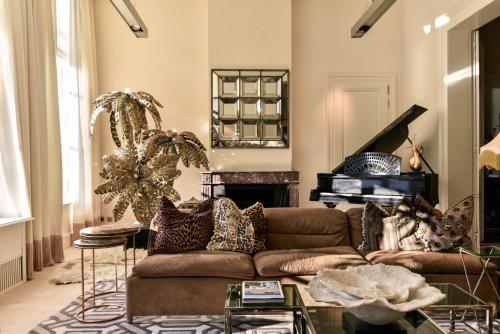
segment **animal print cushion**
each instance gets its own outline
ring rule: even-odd
[[[429,214],[428,219],[422,219],[418,229],[416,235],[424,244],[426,251],[445,251],[454,249],[458,247],[470,247],[472,243],[468,234],[472,226],[473,212],[473,197],[469,196],[453,207],[447,210],[443,215]]]
[[[253,246],[252,253],[254,253],[265,250],[267,226],[263,210],[263,205],[258,202],[253,205],[243,210],[242,213],[243,216],[248,216],[253,226],[254,230],[254,242]]]
[[[222,198],[215,201],[214,216],[214,233],[207,247],[208,250],[222,250],[242,252],[250,254],[258,250],[262,250],[265,246],[265,239],[261,239],[265,233],[265,222],[262,210],[262,204],[257,203],[246,209],[241,212],[233,201],[227,198]],[[259,222],[254,226],[251,218],[256,218]],[[257,243],[255,240],[256,231],[258,231],[258,238]]]
[[[189,212],[185,212],[179,211],[171,201],[164,197],[160,201],[157,212],[156,222],[158,230],[153,246],[148,251],[149,255],[163,253],[175,253],[193,250],[198,250],[205,249],[212,236],[213,230],[213,221],[212,217],[213,211],[213,200],[209,199],[199,204]]]
[[[383,234],[380,243],[380,249],[387,250],[422,250],[424,247],[423,243],[417,238],[416,233],[420,223],[420,213],[416,210],[414,205],[407,199],[403,199],[395,208],[392,216],[383,219]]]

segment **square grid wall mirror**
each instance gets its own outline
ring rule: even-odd
[[[289,141],[289,74],[288,70],[224,70],[212,69],[211,131],[212,143],[212,148],[287,148]]]

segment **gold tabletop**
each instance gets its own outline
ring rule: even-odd
[[[127,240],[125,237],[115,237],[117,238],[95,239],[81,239],[74,241],[73,245],[77,248],[84,249],[91,249],[108,248],[113,247],[120,246],[125,244]]]
[[[140,232],[141,228],[140,226],[135,224],[129,223],[115,223],[111,224],[89,227],[85,228],[79,231],[81,236],[89,239],[92,238],[107,238],[117,236],[126,236],[135,234]]]

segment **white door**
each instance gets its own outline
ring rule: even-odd
[[[330,143],[329,150],[330,169],[334,168],[344,161],[345,157],[351,155],[371,139],[394,119],[395,91],[395,76],[330,76],[328,82],[328,110]]]

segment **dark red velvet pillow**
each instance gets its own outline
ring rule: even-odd
[[[213,219],[212,215],[213,207],[213,200],[211,199],[202,202],[189,212],[179,211],[171,201],[166,198],[162,198],[158,207],[156,222],[158,230],[153,247],[149,250],[149,254],[176,253],[194,250],[200,250],[205,249],[210,240],[213,233]]]

